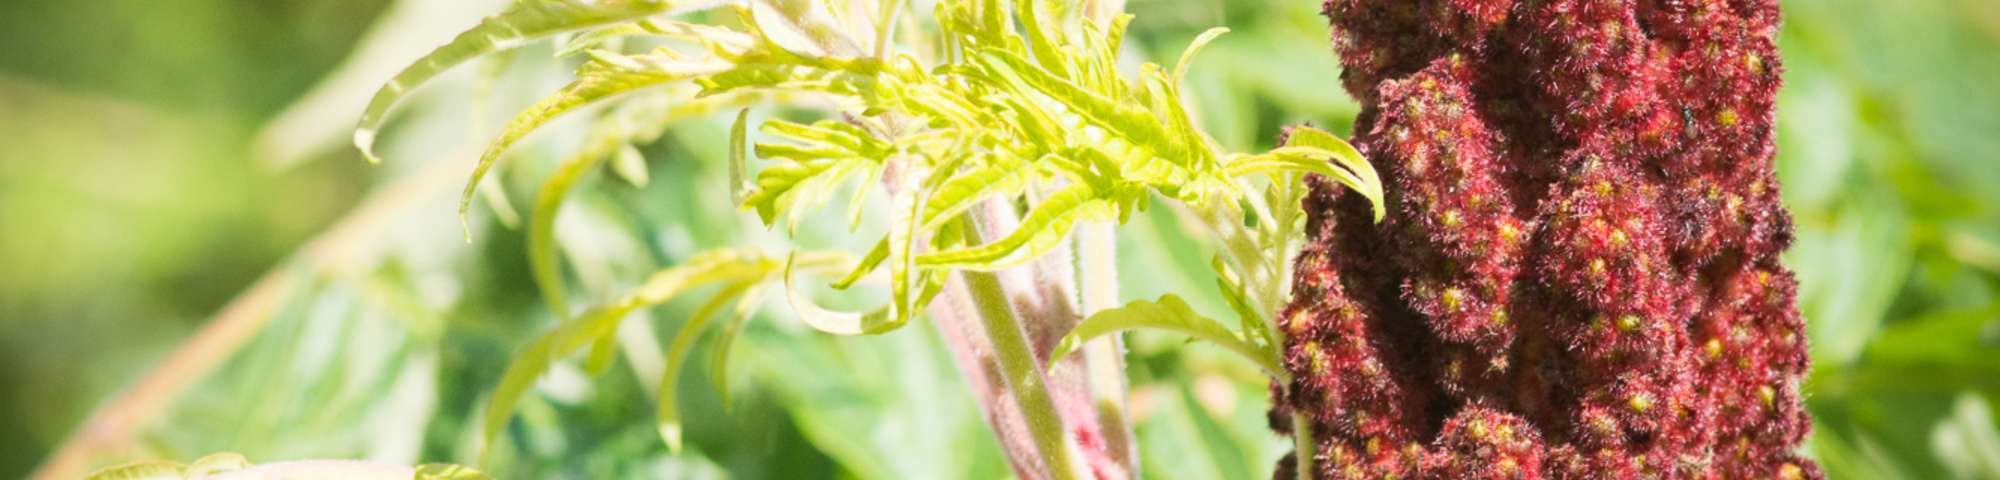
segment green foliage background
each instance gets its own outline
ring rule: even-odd
[[[397,68],[502,6],[501,2],[216,0],[71,2],[19,0],[0,3],[0,433],[0,478],[24,476],[104,398],[138,375],[267,269],[298,281],[264,331],[145,427],[129,456],[188,460],[215,451],[239,451],[255,462],[338,456],[400,463],[476,461],[479,409],[511,356],[554,322],[530,279],[521,235],[494,206],[526,208],[537,185],[590,127],[587,113],[555,122],[519,145],[474,208],[473,244],[461,241],[449,194],[399,205],[380,238],[358,241],[332,264],[295,251],[366,197],[494,134],[510,114],[569,80],[546,42],[457,70],[418,92],[382,140],[388,164],[369,168],[343,140],[370,92]],[[1781,94],[1780,173],[1800,234],[1789,263],[1800,273],[1816,361],[1808,402],[1819,423],[1810,448],[1835,478],[2000,478],[2000,441],[1993,401],[2000,391],[2000,165],[2000,4],[1982,0],[1789,0],[1782,38],[1789,87]],[[878,337],[836,338],[807,330],[773,298],[737,347],[733,396],[726,404],[706,374],[681,379],[689,450],[670,455],[651,426],[655,379],[660,345],[695,305],[675,301],[631,320],[619,336],[629,352],[604,375],[590,376],[578,360],[558,365],[524,401],[486,470],[500,478],[1003,478],[1007,469],[934,331],[925,326]],[[1127,56],[1164,63],[1209,26],[1232,28],[1201,56],[1188,85],[1204,127],[1231,151],[1264,151],[1280,126],[1307,121],[1344,134],[1356,108],[1338,89],[1325,24],[1310,0],[1136,0]],[[789,240],[728,209],[724,146],[730,114],[678,125],[638,148],[646,160],[645,187],[610,169],[587,174],[556,227],[579,302],[597,303],[708,246],[755,245],[786,252]],[[1288,446],[1264,427],[1264,383],[1256,368],[1217,348],[1144,332],[1131,341],[1135,414],[1148,478],[1261,479]],[[1125,300],[1177,293],[1211,316],[1229,311],[1213,293],[1209,246],[1163,208],[1120,228]],[[837,206],[800,226],[801,244],[864,250],[871,235],[847,235]],[[441,193],[456,190],[463,168],[453,167]]]

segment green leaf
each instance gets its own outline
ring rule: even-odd
[[[729,63],[710,57],[695,59],[680,58],[669,50],[662,49],[650,54],[629,57],[593,52],[593,61],[583,67],[584,77],[539,102],[516,116],[497,138],[492,141],[482,155],[461,197],[460,214],[462,224],[467,221],[471,195],[487,171],[514,142],[553,118],[576,108],[638,89],[673,81],[721,72],[731,67]],[[470,225],[463,225],[469,241]]]
[[[668,126],[684,118],[707,115],[724,106],[757,101],[756,97],[719,96],[689,100],[668,92],[650,92],[647,96],[626,101],[598,121],[582,149],[561,162],[556,171],[544,180],[537,193],[528,222],[527,246],[530,268],[538,287],[559,319],[567,320],[570,315],[555,248],[554,227],[557,215],[569,192],[583,175],[593,169],[608,155],[635,142],[652,141]]]
[[[715,339],[711,352],[711,379],[717,390],[726,409],[731,405],[729,360],[734,344],[760,304],[764,291],[768,284],[760,282],[747,289],[739,299],[733,311],[732,316]]]
[[[1323,159],[1337,164],[1340,168],[1353,172],[1354,182],[1346,184],[1371,200],[1376,216],[1375,220],[1379,222],[1385,214],[1383,199],[1383,187],[1376,171],[1368,161],[1350,144],[1326,132],[1313,128],[1300,126],[1293,129],[1288,139],[1287,147],[1309,147],[1328,152],[1331,156]]]
[[[742,207],[746,205],[747,192],[753,187],[748,180],[747,169],[746,141],[747,131],[746,127],[748,107],[739,112],[730,130],[728,168],[731,198],[732,203]]]
[[[1050,355],[1050,366],[1081,347],[1084,343],[1103,335],[1137,329],[1155,329],[1177,332],[1217,344],[1243,355],[1274,376],[1279,376],[1285,371],[1280,365],[1277,352],[1268,347],[1261,347],[1246,340],[1217,321],[1199,315],[1178,296],[1167,293],[1154,302],[1141,300],[1130,302],[1123,307],[1101,311],[1084,320],[1061,340]]]
[[[513,360],[503,374],[499,385],[489,400],[484,420],[481,453],[483,458],[512,414],[514,407],[555,360],[566,356],[588,343],[614,334],[619,323],[632,311],[664,303],[691,289],[714,283],[733,283],[767,276],[775,267],[774,262],[753,250],[714,249],[694,256],[684,263],[655,273],[647,282],[614,303],[587,311],[576,319],[563,323],[538,339]],[[844,254],[814,254],[811,258],[816,269],[828,268],[828,263],[839,263]]]
[[[599,3],[589,3],[577,0],[522,1],[512,10],[486,18],[477,26],[460,34],[449,43],[424,57],[399,73],[375,94],[361,118],[354,134],[354,142],[370,162],[380,163],[380,158],[373,151],[373,143],[389,109],[409,91],[453,66],[490,52],[514,48],[535,39],[560,33],[622,22],[654,15],[703,9],[736,2],[720,0],[611,0]]]
[[[103,468],[82,480],[182,480],[183,466],[177,462],[159,461],[145,461]]]
[[[433,463],[417,466],[415,474],[415,480],[493,480],[492,478],[475,469],[455,464],[441,463]]]
[[[989,48],[982,51],[977,59],[990,76],[1024,96],[1030,91],[1045,95],[1067,106],[1092,124],[1105,129],[1137,145],[1148,147],[1169,160],[1188,157],[1189,153],[1175,147],[1158,121],[1149,111],[1137,105],[1108,98],[1070,82],[1055,77],[1005,50]]]
[[[787,300],[802,321],[817,330],[837,335],[862,335],[883,333],[901,325],[892,322],[892,305],[888,305],[866,312],[844,312],[825,309],[812,302],[797,288],[794,277],[794,266],[796,262],[796,253],[793,258],[788,258],[784,272],[784,278]]]
[[[647,163],[643,154],[635,147],[628,143],[621,146],[612,160],[612,170],[635,187],[645,188],[650,181]]]
[[[1118,215],[1118,203],[1094,196],[1099,193],[1083,185],[1073,185],[1057,192],[1025,216],[1018,228],[1004,237],[981,246],[920,255],[916,259],[916,265],[931,268],[960,268],[982,270],[993,270],[1020,264],[1036,257],[1060,244],[1078,220],[1109,221]]]
[[[534,279],[544,298],[559,320],[567,321],[571,315],[566,300],[566,292],[555,249],[554,228],[556,216],[569,190],[580,176],[597,165],[602,156],[593,152],[584,152],[567,160],[539,187],[528,225],[527,246],[529,262]]]
[[[864,257],[858,265],[848,274],[830,286],[838,289],[846,289],[861,278],[876,269],[889,255],[889,238],[885,236],[883,240],[879,241]]]
[[[624,36],[650,33],[644,28],[636,24],[617,24],[588,30],[564,42],[562,47],[555,52],[554,56],[560,58],[582,53],[587,50],[595,48],[606,40]]]
[[[218,473],[244,469],[252,466],[241,454],[224,452],[209,455],[201,458],[190,464],[184,469],[183,478],[188,480],[197,479]]]
[[[657,396],[656,427],[672,452],[679,453],[682,447],[681,432],[682,428],[678,408],[678,380],[680,371],[684,367],[687,355],[713,315],[739,295],[761,281],[760,278],[732,284],[703,304],[689,316],[670,344]]]
[[[1214,27],[1199,35],[1183,52],[1176,64],[1173,80],[1173,84],[1177,89],[1185,80],[1193,59],[1203,47],[1219,36],[1230,31],[1227,27]]]
[[[953,219],[973,205],[993,195],[1018,193],[1035,170],[1009,155],[988,156],[988,161],[970,171],[953,176],[930,194],[919,220],[922,224],[921,230],[934,230],[945,222]]]

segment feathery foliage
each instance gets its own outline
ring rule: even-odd
[[[487,410],[484,439],[490,444],[521,397],[552,361],[591,344],[590,369],[600,371],[613,355],[610,335],[624,315],[710,283],[724,286],[688,320],[669,348],[659,401],[659,432],[677,450],[680,427],[673,390],[680,366],[711,315],[733,309],[724,332],[737,332],[765,283],[781,279],[795,314],[818,330],[841,335],[877,334],[898,329],[928,307],[954,271],[991,271],[1024,264],[1060,246],[1079,222],[1123,222],[1159,197],[1196,214],[1228,247],[1221,286],[1242,319],[1241,334],[1204,319],[1173,296],[1098,313],[1064,341],[1069,350],[1096,335],[1137,327],[1169,328],[1228,346],[1278,376],[1271,315],[1284,300],[1289,254],[1298,237],[1303,173],[1322,174],[1365,195],[1382,215],[1382,185],[1365,160],[1335,137],[1304,126],[1294,129],[1285,145],[1260,155],[1228,152],[1195,125],[1180,91],[1198,51],[1228,29],[1215,28],[1194,39],[1170,70],[1150,62],[1129,73],[1119,70],[1118,55],[1130,14],[1086,18],[1084,6],[1050,0],[951,0],[937,3],[932,32],[903,16],[909,2],[858,0],[779,0],[690,2],[526,1],[476,27],[406,70],[376,96],[354,138],[366,152],[387,110],[403,92],[455,63],[542,36],[581,30],[557,54],[586,56],[574,82],[519,114],[484,151],[461,198],[462,218],[482,177],[516,141],[563,113],[636,92],[669,92],[668,109],[616,106],[606,114],[633,119],[602,128],[542,186],[531,215],[529,253],[537,282],[564,324],[536,342],[510,366]],[[855,182],[848,209],[849,229],[859,228],[872,186],[879,181],[889,195],[886,234],[834,287],[845,290],[886,263],[891,301],[869,312],[843,312],[821,308],[800,292],[794,270],[821,272],[847,260],[836,254],[795,254],[782,264],[753,251],[716,251],[662,272],[634,293],[571,320],[551,234],[556,209],[577,177],[607,157],[628,156],[629,144],[682,115],[758,106],[776,97],[816,100],[831,107],[830,118],[806,123],[771,118],[755,129],[772,140],[747,149],[747,109],[730,132],[730,190],[739,210],[754,211],[766,226],[796,226]],[[606,47],[631,36],[678,40],[636,55]],[[987,201],[1021,210],[1010,231],[992,231]],[[702,25],[669,17],[716,7],[723,21]],[[717,349],[716,376],[724,375],[729,333]],[[776,162],[750,177],[748,156]]]
[[[957,0],[938,3],[933,36],[896,48],[893,36],[926,37],[912,22],[897,22],[905,2],[776,0],[702,3],[530,2],[493,18],[413,66],[378,94],[355,137],[365,147],[396,95],[438,71],[474,55],[543,35],[587,29],[558,53],[588,55],[575,82],[521,113],[486,150],[463,196],[462,211],[484,173],[512,143],[550,119],[583,106],[648,87],[691,80],[690,111],[758,103],[754,92],[817,96],[832,101],[837,117],[807,124],[771,119],[757,129],[782,141],[755,144],[755,156],[778,162],[747,181],[741,145],[732,145],[732,191],[742,209],[755,211],[766,224],[792,226],[860,178],[848,211],[851,224],[859,224],[868,187],[879,179],[891,194],[888,234],[838,286],[844,288],[887,262],[892,301],[866,313],[832,312],[813,306],[787,281],[791,302],[810,325],[835,334],[872,334],[894,330],[925,309],[952,270],[993,270],[1021,264],[1056,247],[1080,221],[1123,221],[1157,195],[1198,211],[1226,242],[1239,238],[1253,243],[1234,247],[1228,262],[1251,286],[1224,284],[1230,298],[1254,300],[1258,321],[1244,323],[1262,349],[1270,345],[1268,318],[1283,295],[1283,269],[1297,230],[1300,172],[1323,174],[1367,196],[1381,216],[1382,186],[1365,160],[1343,141],[1311,128],[1297,127],[1286,145],[1262,154],[1229,153],[1193,125],[1180,91],[1197,52],[1227,29],[1216,28],[1195,39],[1171,70],[1148,63],[1128,77],[1118,69],[1117,55],[1130,14],[1092,21],[1054,1]],[[606,154],[596,148],[567,163],[543,188],[530,231],[536,277],[560,315],[567,315],[547,229],[554,205],[578,172]],[[963,238],[972,205],[993,199],[1028,205],[1018,227],[993,239]],[[664,36],[700,45],[699,53],[664,46],[637,55],[596,48],[605,40],[633,35]],[[699,25],[661,17],[709,7],[727,7],[737,25]],[[1261,222],[1250,228],[1234,218],[1248,204]],[[1257,192],[1251,178],[1269,177],[1263,192]],[[744,140],[741,114],[731,142]]]

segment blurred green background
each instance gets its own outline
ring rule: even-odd
[[[427,166],[492,135],[508,115],[568,80],[547,42],[468,66],[419,91],[383,139],[388,164],[368,167],[344,140],[369,93],[399,67],[504,5],[494,0],[185,0],[176,2],[12,0],[0,3],[0,433],[0,479],[25,476],[105,399],[148,368],[266,272],[291,281],[266,325],[244,348],[143,425],[131,445],[94,460],[165,458],[185,461],[216,451],[239,451],[257,462],[316,457],[366,458],[389,462],[474,461],[478,410],[512,354],[553,323],[527,275],[521,235],[501,206],[525,207],[538,183],[585,134],[589,114],[558,122],[517,150],[475,212],[472,244],[462,242],[447,193],[461,185],[462,165]],[[1992,398],[2000,398],[2000,40],[2000,3],[1987,0],[1787,0],[1782,43],[1788,84],[1780,99],[1780,175],[1800,232],[1789,263],[1799,272],[1816,360],[1807,400],[1818,424],[1809,449],[1835,478],[2000,478],[2000,440]],[[683,377],[690,450],[670,455],[651,428],[657,352],[692,305],[673,303],[628,321],[619,335],[628,352],[611,373],[591,377],[576,364],[559,364],[524,403],[488,471],[504,478],[1004,478],[1007,470],[934,332],[925,327],[874,338],[834,338],[811,333],[770,304],[738,348],[728,403],[704,374]],[[1337,67],[1312,0],[1137,0],[1129,56],[1170,60],[1197,32],[1220,24],[1234,29],[1204,52],[1190,83],[1204,126],[1233,151],[1265,147],[1281,125],[1310,121],[1344,133],[1355,107],[1336,87]],[[557,232],[581,302],[603,301],[657,269],[707,247],[755,244],[782,253],[787,239],[729,211],[720,160],[727,117],[684,122],[640,147],[651,181],[642,187],[611,173],[591,174],[563,211]],[[1263,427],[1264,385],[1255,369],[1211,348],[1141,334],[1132,340],[1135,414],[1148,478],[1260,479],[1288,446]],[[1151,215],[1120,229],[1127,300],[1183,292],[1203,311],[1225,312],[1211,292],[1206,247],[1169,215]],[[335,255],[301,247],[349,215],[379,221],[331,242]],[[857,241],[834,222],[801,229],[851,247]],[[398,181],[417,197],[378,195]],[[368,197],[384,207],[353,212]]]

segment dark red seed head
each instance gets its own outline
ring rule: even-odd
[[[1280,402],[1313,420],[1317,478],[1820,478],[1820,469],[1793,453],[1809,428],[1798,385],[1808,366],[1803,321],[1795,307],[1796,282],[1777,258],[1790,244],[1791,226],[1772,173],[1774,104],[1781,69],[1774,39],[1779,15],[1776,0],[1326,0],[1323,11],[1333,22],[1333,46],[1344,62],[1343,86],[1363,104],[1353,141],[1384,176],[1392,215],[1375,224],[1363,200],[1317,180],[1306,205],[1311,240],[1297,259],[1294,300],[1278,323],[1287,333],[1285,366],[1295,374]]]

